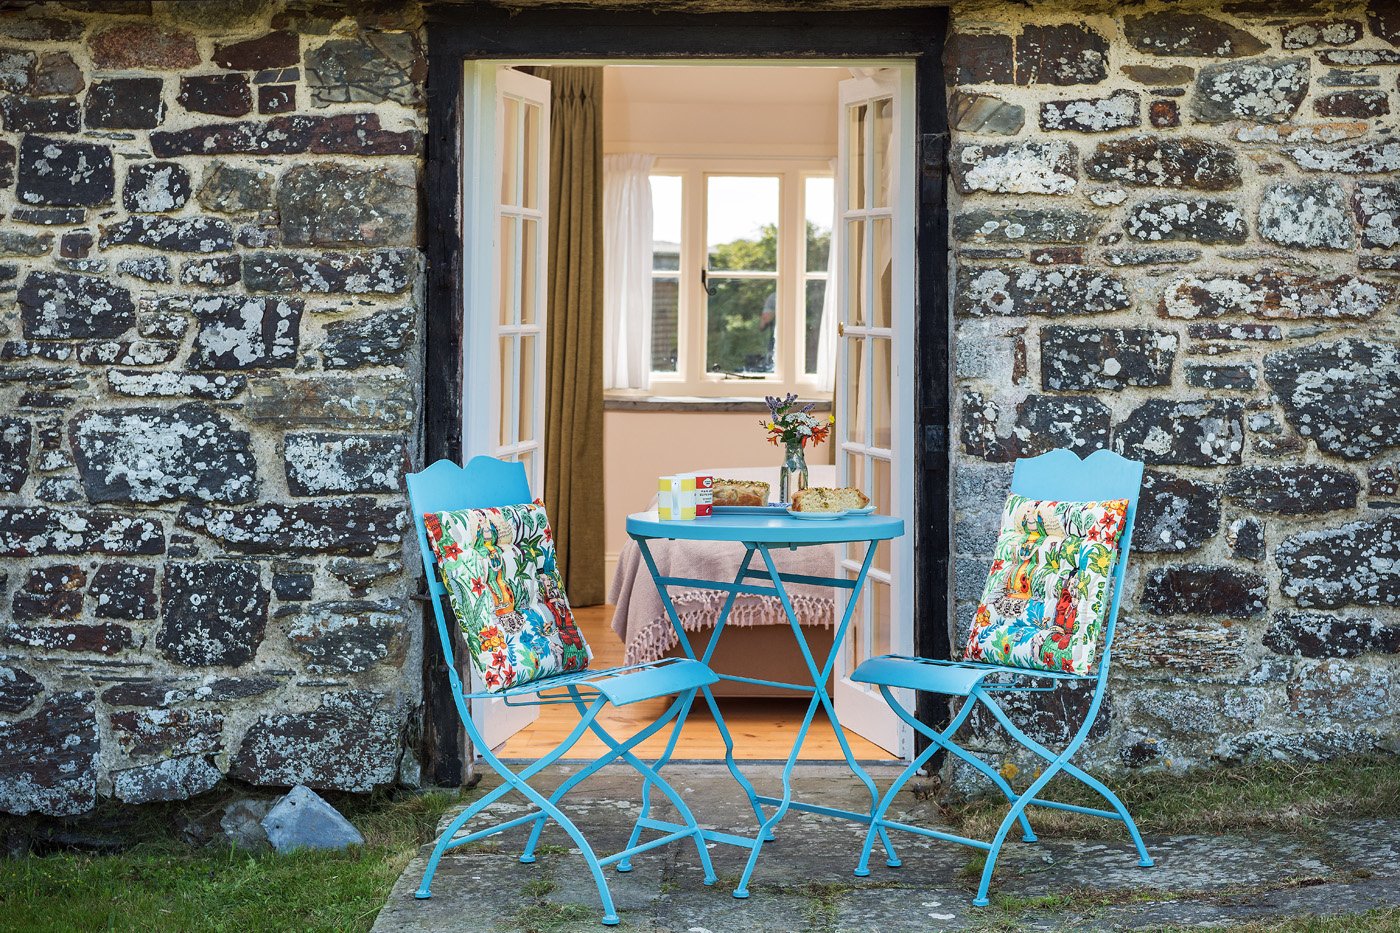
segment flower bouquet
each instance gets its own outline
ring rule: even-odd
[[[779,480],[779,500],[781,505],[790,505],[793,492],[808,488],[809,476],[804,450],[808,443],[819,444],[826,440],[835,421],[834,415],[823,417],[812,413],[813,403],[799,406],[797,395],[790,393],[783,397],[766,396],[765,401],[771,414],[764,422],[770,443],[783,446],[785,452]]]

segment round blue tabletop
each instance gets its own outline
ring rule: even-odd
[[[683,521],[660,520],[656,510],[628,515],[626,526],[627,533],[634,538],[751,542],[771,545],[839,543],[843,542],[887,540],[902,536],[905,531],[903,519],[880,515],[857,515],[828,520],[797,519],[781,512],[775,515],[723,514]]]

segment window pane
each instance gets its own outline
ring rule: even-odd
[[[742,279],[714,276],[709,281],[716,294],[708,298],[706,370],[712,373],[745,374],[772,374],[775,367],[775,348],[777,279]]]
[[[865,104],[861,104],[848,108],[847,115],[848,123],[847,210],[861,209],[867,206],[865,185],[866,165],[866,134],[867,108]]]
[[[524,138],[521,155],[522,161],[521,172],[524,191],[522,201],[524,207],[531,209],[539,208],[538,199],[539,175],[539,142],[542,114],[541,108],[535,104],[525,104],[523,116],[523,132]]]
[[[521,218],[522,232],[519,277],[521,323],[532,324],[537,322],[539,297],[536,288],[539,271],[539,258],[540,245],[538,235],[539,221],[527,218]]]
[[[501,162],[500,204],[517,205],[518,165],[520,155],[518,146],[519,126],[519,102],[513,98],[507,97],[502,100],[501,131],[499,154]]]
[[[834,205],[834,179],[830,177],[809,177],[805,179],[804,206],[806,224],[805,237],[805,272],[828,272]]]
[[[518,432],[515,438],[519,441],[535,440],[534,422],[537,408],[536,389],[537,338],[533,335],[522,335],[520,338],[518,375],[519,389]]]
[[[653,175],[649,178],[653,204],[653,271],[679,271],[680,245],[683,227],[682,210],[682,180],[680,176]]]
[[[846,373],[844,410],[848,416],[844,430],[846,439],[857,444],[866,444],[866,429],[868,414],[868,376],[865,357],[865,338],[847,336],[843,342],[846,355]]]
[[[865,240],[865,220],[854,220],[847,223],[846,239],[843,246],[848,258],[844,283],[838,282],[839,286],[844,287],[848,300],[845,318],[847,322],[862,326],[867,323],[867,284],[865,280],[865,259],[867,247]]]
[[[708,266],[710,270],[776,271],[780,210],[780,178],[771,176],[712,176],[707,179],[707,236]]]
[[[818,353],[820,341],[826,288],[827,283],[825,279],[809,278],[806,283],[805,298],[806,316],[805,325],[805,358],[804,372],[809,375],[816,374],[818,369]]]
[[[878,208],[889,206],[890,175],[892,170],[890,156],[893,128],[893,99],[886,98],[874,102],[873,107],[874,117],[873,130],[873,175],[874,193],[873,206]]]
[[[878,217],[871,220],[873,253],[870,270],[874,278],[872,291],[873,309],[871,324],[876,327],[892,327],[892,223],[889,217]]]
[[[679,280],[675,276],[653,276],[652,289],[651,369],[655,372],[673,373],[677,371],[678,348]]]
[[[503,324],[512,324],[518,322],[516,298],[519,271],[518,262],[518,219],[508,214],[503,214],[500,219],[498,254],[500,258],[499,281],[499,321]]]

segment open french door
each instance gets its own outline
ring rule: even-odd
[[[848,674],[866,658],[887,653],[913,653],[913,424],[913,250],[912,107],[912,75],[903,69],[883,69],[874,74],[841,83],[836,198],[836,250],[838,329],[835,433],[839,484],[867,490],[878,512],[905,518],[906,536],[879,545],[834,672],[834,701],[841,724],[901,758],[911,754],[912,737],[874,688],[851,681]],[[866,545],[843,545],[838,553],[841,571],[850,579],[858,575]]]
[[[546,232],[549,170],[550,82],[491,62],[467,64],[463,124],[464,310],[464,355],[463,430],[465,459],[481,454],[523,463],[534,495],[543,495],[547,239]],[[473,701],[472,717],[492,749],[538,718],[538,706],[508,706],[502,700]],[[482,374],[490,372],[489,393],[480,392]],[[472,690],[485,689],[472,669]],[[485,243],[479,231],[491,232]]]

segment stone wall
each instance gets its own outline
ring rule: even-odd
[[[955,248],[957,591],[960,644],[981,587],[1012,460],[1057,447],[1110,448],[1149,465],[1118,636],[1107,714],[1089,754],[1119,766],[1186,767],[1262,754],[1311,757],[1400,745],[1400,349],[1400,115],[1400,4],[1244,1],[1224,4],[1131,4],[1115,8],[979,3],[956,5],[948,57]],[[1086,694],[1064,691],[1024,710],[1046,739],[1062,739],[1065,713],[1084,709]]]
[[[425,119],[419,14],[412,9],[279,5],[269,1],[136,3],[50,3],[0,17],[0,560],[0,807],[13,813],[78,814],[100,795],[131,802],[183,799],[211,788],[226,773],[254,785],[296,784],[363,791],[416,775],[404,738],[419,697],[420,612],[407,599],[417,549],[405,553],[401,473],[414,456],[420,373],[418,186]]]

